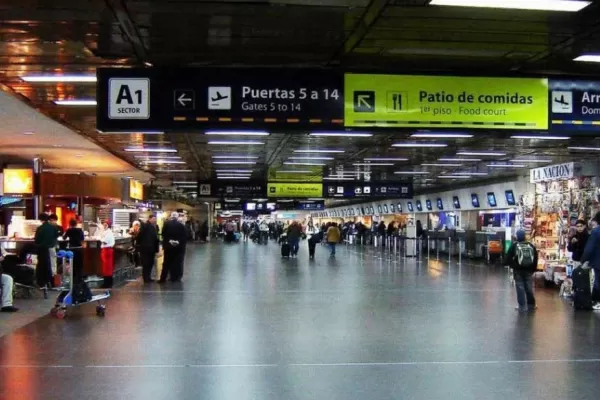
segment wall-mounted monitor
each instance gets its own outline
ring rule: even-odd
[[[402,213],[403,212],[403,208],[401,203],[398,203],[397,205],[397,209],[399,213]],[[411,202],[411,208],[410,206],[411,210],[409,211],[412,211],[412,204]]]
[[[458,196],[453,196],[453,205],[455,209],[460,209],[461,207],[460,203],[459,198]]]
[[[374,215],[374,207],[372,206],[370,206],[370,211],[371,215]]]
[[[389,211],[387,204],[384,204],[383,206],[383,210],[386,215],[387,213],[388,215]]]
[[[487,198],[488,204],[490,207],[497,207],[497,204],[495,194],[492,192],[488,192],[487,194]]]
[[[438,210],[442,210],[444,209],[443,207],[443,203],[441,198],[437,198],[437,199],[436,203],[437,207]]]
[[[413,212],[414,211],[413,208],[413,203],[409,201],[408,203],[407,201],[407,207],[409,212]]]
[[[378,205],[377,208],[379,214],[383,213],[382,212],[382,206],[380,205]]]
[[[250,203],[246,203],[246,211],[255,211],[256,209],[256,203],[248,202]]]
[[[505,196],[507,205],[512,206],[516,205],[516,202],[514,194],[512,190],[506,190],[505,192]]]
[[[394,204],[390,204],[390,209],[391,213],[395,213],[395,206]]]
[[[366,211],[368,211],[368,206],[366,210],[364,207],[361,207],[361,213],[362,215],[366,215]]]
[[[361,215],[361,211],[359,207],[356,207],[356,215],[360,216]]]
[[[421,201],[420,200],[416,200],[416,207],[417,211],[421,211],[423,210]]]
[[[274,211],[276,208],[276,203],[267,203],[266,205],[266,209],[272,211]]]
[[[426,202],[426,206],[427,210],[431,211],[432,209],[432,203],[430,199],[427,199]]]
[[[479,208],[480,206],[479,199],[477,194],[471,194],[472,206],[475,208]]]

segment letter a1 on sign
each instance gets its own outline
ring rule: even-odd
[[[150,119],[150,80],[147,78],[111,78],[109,81],[109,119]]]

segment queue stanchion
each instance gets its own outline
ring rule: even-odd
[[[448,263],[449,267],[451,263],[452,252],[451,241],[451,237],[449,237],[448,240]]]
[[[434,239],[436,240],[436,260],[439,261],[439,253],[440,243],[438,238]]]
[[[427,236],[427,258],[429,261],[430,257],[430,242],[431,240],[429,236]]]
[[[458,244],[458,263],[459,267],[461,265],[462,253],[462,241],[463,240],[459,239]]]

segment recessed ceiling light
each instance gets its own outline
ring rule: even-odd
[[[394,174],[401,175],[426,175],[430,174],[430,172],[424,171],[395,171]]]
[[[177,152],[177,150],[169,148],[155,148],[135,147],[131,147],[123,149],[127,152],[142,152],[157,153],[162,152],[169,153],[173,153]]]
[[[84,157],[83,156],[83,154],[75,154],[74,156],[78,158]]]
[[[220,173],[252,173],[253,170],[249,169],[216,169],[215,172]]]
[[[550,159],[531,159],[520,158],[516,159],[510,160],[510,162],[519,163],[549,163],[553,161]]]
[[[181,184],[185,185],[186,184],[195,184],[198,182],[194,181],[173,181],[172,183],[177,185]]]
[[[356,166],[392,166],[395,164],[391,163],[354,163],[351,165]]]
[[[589,62],[600,63],[600,54],[588,54],[584,55],[581,55],[575,58],[574,61],[583,62]]]
[[[214,161],[211,163],[218,165],[254,165],[257,163],[254,161],[243,161],[232,160],[228,161]]]
[[[569,150],[582,151],[600,151],[600,147],[589,147],[575,146],[573,147],[568,147]]]
[[[458,167],[462,166],[462,164],[450,163],[423,163],[422,166],[442,167]]]
[[[522,164],[487,164],[488,167],[493,168],[523,168],[527,166],[523,164]]]
[[[212,156],[212,159],[231,159],[236,158],[253,159],[257,159],[260,157],[256,156],[238,155],[221,155],[217,156]]]
[[[34,135],[34,132],[32,131],[26,131],[22,133],[25,135]]]
[[[21,77],[22,81],[33,83],[93,83],[97,81],[96,75],[27,75]]]
[[[294,153],[342,153],[346,152],[344,150],[324,149],[300,149],[298,150],[294,150]]]
[[[370,137],[374,135],[371,133],[348,132],[347,132],[314,132],[309,134],[310,136],[323,137]]]
[[[248,177],[248,178],[252,175],[250,174],[235,174],[227,173],[229,174],[222,173],[224,174],[217,174],[217,177],[239,177],[244,178]]]
[[[269,136],[270,134],[269,132],[263,131],[207,131],[206,130],[205,135],[211,135],[234,136]]]
[[[291,162],[285,162],[282,164],[286,165],[290,165],[309,166],[324,166],[327,164],[323,163],[315,163]]]
[[[64,146],[63,145],[57,144],[53,144],[53,147],[59,148]]]
[[[211,145],[262,145],[266,144],[264,142],[254,141],[209,141],[208,144]]]
[[[480,0],[431,0],[430,5],[441,6],[452,6],[469,7],[488,8],[511,9],[528,10],[549,11],[576,12],[581,10],[589,5],[592,1],[566,0]]]
[[[460,175],[442,175],[437,178],[441,179],[470,179],[470,176]]]
[[[124,178],[129,179],[133,179],[133,176],[127,176]]]
[[[96,106],[97,104],[96,100],[88,100],[84,99],[78,100],[74,99],[72,100],[57,100],[53,102],[57,105],[66,106]]]
[[[452,157],[450,158],[439,158],[438,161],[449,162],[455,162],[453,161],[460,162],[479,162],[483,160],[476,158],[464,158],[456,157]]]
[[[145,61],[144,64],[146,67],[153,67],[153,64],[151,62]]]
[[[476,176],[486,176],[490,174],[483,172],[453,172],[452,175],[457,175]]]
[[[364,158],[364,161],[408,161],[408,158],[398,157],[374,157],[370,158]]]
[[[415,133],[411,135],[411,137],[416,138],[471,138],[475,135],[470,134],[458,133]]]
[[[419,148],[438,148],[447,147],[448,145],[444,143],[396,143],[391,145],[393,146],[391,147],[400,147]]]
[[[352,181],[356,180],[354,178],[344,177],[334,177],[330,176],[328,177],[324,177],[323,180],[327,180],[344,181]]]
[[[149,160],[153,160],[157,159],[164,160],[174,160],[181,159],[181,157],[179,156],[165,156],[159,155],[155,156],[143,155],[137,155],[133,157],[137,159]]]
[[[289,159],[294,160],[334,160],[334,158],[333,157],[319,156],[291,156],[293,157],[289,157]]]
[[[458,154],[456,155],[473,156],[504,156],[507,154],[502,152],[488,151],[461,151],[456,153]]]
[[[185,164],[185,162],[184,161],[174,160],[164,160],[160,159],[158,160],[150,160],[142,161],[143,164]]]
[[[156,172],[165,173],[179,173],[194,172],[190,169],[158,169],[154,171]]]
[[[548,136],[528,135],[514,135],[510,137],[512,138],[510,139],[523,139],[544,140],[568,140],[571,138],[567,136]]]
[[[248,180],[252,177],[248,176],[243,176],[245,177],[239,176],[218,176],[217,179],[225,179],[242,180]]]

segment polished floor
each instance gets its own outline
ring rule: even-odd
[[[251,243],[234,245],[214,244],[189,246],[183,283],[166,285],[133,283],[113,293],[104,318],[96,317],[93,306],[74,309],[64,321],[45,316],[0,338],[0,400],[27,399],[128,399],[308,400],[407,399],[599,399],[600,388],[600,313],[572,311],[568,303],[558,298],[556,290],[537,290],[539,311],[521,315],[514,310],[515,296],[502,267],[427,261],[422,263],[391,257],[379,250],[363,251],[355,247],[339,247],[337,259],[329,259],[325,247],[317,247],[317,259],[309,262],[305,243],[298,259],[282,260],[277,245],[259,246]]]

